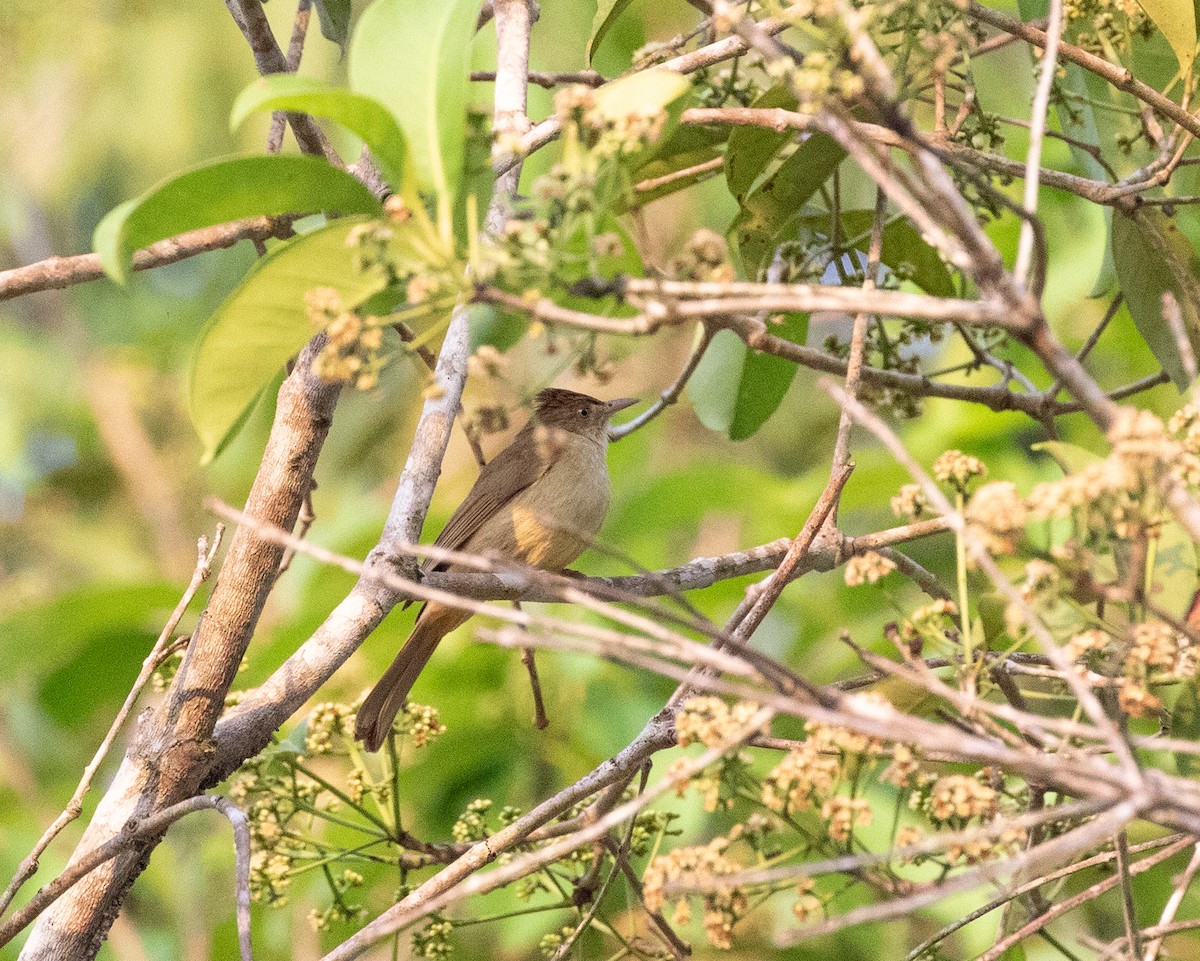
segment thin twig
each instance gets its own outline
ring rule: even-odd
[[[197,543],[197,558],[191,579],[176,607],[165,624],[155,644],[144,660],[140,671],[100,746],[84,770],[80,781],[67,805],[43,834],[30,853],[21,863],[13,878],[0,896],[0,916],[6,911],[20,888],[38,869],[40,857],[57,835],[82,813],[83,800],[89,792],[94,776],[105,759],[146,684],[165,658],[176,649],[172,636],[202,584],[207,580],[223,538],[224,524],[217,523],[212,543],[202,536]]]

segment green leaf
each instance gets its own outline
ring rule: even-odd
[[[728,128],[689,126],[680,126],[660,142],[652,156],[636,169],[633,179],[638,182],[664,177],[705,163],[721,156],[720,148],[729,137]],[[719,173],[721,167],[678,178],[648,191],[638,192],[627,205],[623,205],[615,212],[624,213],[630,206],[642,207],[653,201],[689,187]]]
[[[353,176],[329,165],[324,159],[299,155],[279,155],[236,158],[207,164],[163,182],[145,194],[112,210],[96,227],[93,244],[107,275],[121,284],[128,280],[133,251],[177,234],[253,216],[311,212],[372,213],[381,209],[378,201],[364,185]]]
[[[1170,732],[1172,737],[1195,741],[1200,739],[1200,703],[1198,703],[1194,681],[1184,683],[1172,708]],[[1178,775],[1185,777],[1193,777],[1200,772],[1200,757],[1189,753],[1181,752],[1175,754]]]
[[[951,274],[938,252],[922,238],[919,231],[904,217],[886,224],[883,231],[880,258],[882,263],[895,271],[904,271],[919,286],[931,295],[946,297],[954,296],[955,290]],[[844,244],[851,242],[854,248],[864,253],[869,249],[870,235],[874,214],[867,210],[849,210],[842,212],[840,219],[840,235]],[[830,231],[829,215],[825,213],[801,214],[795,222],[799,228],[828,236]],[[784,237],[776,236],[773,242],[778,243]],[[793,229],[790,223],[783,233]]]
[[[755,434],[777,409],[796,374],[796,364],[783,358],[751,351],[732,331],[720,331],[715,336],[688,385],[688,392],[698,417],[705,426],[734,440],[744,440]],[[784,314],[782,324],[770,326],[771,333],[802,344],[806,338],[809,314]]]
[[[699,420],[708,429],[720,434],[728,434],[733,422],[735,405],[740,388],[741,374],[749,351],[743,342],[733,331],[721,330],[716,333],[687,385],[686,390]]]
[[[351,12],[351,0],[314,0],[318,15],[321,32],[325,38],[338,44],[344,50],[348,41]]]
[[[1044,453],[1053,458],[1066,475],[1076,474],[1095,463],[1102,460],[1103,456],[1072,443],[1057,441],[1045,441],[1030,445],[1032,450]]]
[[[780,149],[787,143],[795,139],[797,135],[793,130],[776,131],[768,127],[746,126],[736,128],[730,133],[725,166],[727,183],[731,192],[739,204],[745,199],[757,179],[769,165]],[[756,109],[775,109],[796,110],[797,101],[784,87],[778,86],[763,93],[751,106]]]
[[[811,134],[761,185],[748,194],[733,225],[740,253],[748,276],[755,277],[769,264],[779,231],[802,207],[833,173],[845,157],[845,152],[835,141],[823,134]]]
[[[469,94],[470,51],[481,0],[376,0],[362,14],[350,45],[349,74],[351,89],[377,99],[389,109],[406,135],[415,161],[415,176],[419,186],[436,191],[448,205],[457,192],[462,175]]]
[[[780,405],[796,373],[797,364],[781,357],[749,350],[744,360],[729,432],[731,440],[746,439],[755,434]],[[769,332],[802,345],[807,335],[809,316],[806,312],[783,315],[782,324],[769,326]]]
[[[284,243],[257,261],[240,285],[231,293],[206,324],[193,353],[189,395],[189,414],[205,448],[204,462],[211,460],[228,442],[244,414],[279,368],[311,338],[315,332],[305,309],[305,294],[316,286],[336,289],[346,306],[352,307],[384,289],[388,279],[380,272],[360,272],[354,265],[354,251],[345,244],[349,231],[369,218],[346,218]],[[393,256],[403,263],[416,263],[415,254],[407,247],[405,232],[393,224]]]
[[[273,74],[256,80],[244,89],[235,102],[231,114],[231,129],[236,129],[251,113],[277,110],[294,111],[332,119],[358,136],[370,149],[384,177],[395,191],[400,191],[407,162],[407,149],[403,134],[393,117],[383,105],[370,97],[343,89],[334,88],[322,81],[292,74]]]
[[[1140,209],[1130,216],[1114,215],[1112,229],[1113,254],[1118,278],[1129,312],[1138,330],[1155,356],[1181,391],[1188,387],[1189,379],[1180,355],[1175,336],[1163,315],[1162,295],[1169,290],[1177,300],[1194,356],[1200,354],[1200,271],[1195,252],[1174,221],[1156,209]]]
[[[632,0],[598,0],[596,12],[593,18],[591,31],[586,48],[586,62],[590,68],[594,53],[616,21],[629,5]]]
[[[1192,0],[1138,0],[1139,4],[1166,38],[1177,58],[1181,71],[1185,76],[1190,70],[1196,53],[1197,37],[1196,11]]]
[[[518,343],[528,328],[527,318],[516,313],[500,311],[489,305],[481,304],[472,304],[467,309],[469,328],[469,344],[472,355],[482,345],[489,345],[504,353]]]

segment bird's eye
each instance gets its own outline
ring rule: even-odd
[[[579,411],[580,416],[586,418],[588,415],[588,408],[581,408]]]

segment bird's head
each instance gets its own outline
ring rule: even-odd
[[[602,441],[606,440],[608,422],[612,415],[638,402],[638,398],[623,398],[610,401],[603,401],[585,394],[558,388],[546,388],[537,395],[535,407],[535,419],[547,427],[570,431]]]

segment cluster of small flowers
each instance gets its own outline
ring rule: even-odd
[[[346,868],[339,876],[331,878],[335,896],[334,903],[324,910],[311,909],[308,916],[309,921],[314,930],[319,931],[326,930],[334,924],[356,921],[366,916],[367,911],[364,906],[348,903],[344,896],[350,889],[362,886],[364,880],[362,874]]]
[[[875,739],[841,728],[809,722],[806,726],[807,737],[787,754],[762,780],[762,803],[770,809],[785,814],[813,807],[834,796],[842,778],[844,759],[883,754],[882,744]]]
[[[565,126],[569,124],[578,131],[580,141],[601,155],[617,155],[634,152],[657,142],[662,135],[667,118],[667,112],[657,107],[650,109],[635,103],[625,104],[626,112],[619,114],[605,113],[596,109],[595,90],[585,85],[576,84],[560,88],[554,99],[555,113]]]
[[[292,862],[286,855],[278,851],[259,849],[252,853],[250,861],[250,892],[252,900],[276,907],[284,907],[288,904],[287,892],[290,887]]]
[[[395,235],[392,227],[381,221],[371,220],[354,226],[348,233],[345,243],[352,251],[352,262],[355,270],[361,273],[380,272],[386,277],[389,283],[397,281],[398,273],[392,257],[391,245]]]
[[[953,600],[938,598],[917,608],[911,612],[901,627],[901,637],[910,644],[926,639],[940,641],[945,638],[946,618],[952,619],[958,616],[958,606]]]
[[[1198,672],[1197,650],[1188,637],[1162,621],[1151,620],[1134,625],[1123,645],[1102,630],[1094,629],[1081,632],[1072,637],[1063,648],[1073,660],[1087,662],[1094,657],[1109,656],[1116,659],[1124,651],[1123,669],[1118,684],[1118,703],[1122,710],[1135,718],[1162,711],[1162,700],[1150,690],[1150,677],[1152,670],[1159,670],[1161,679],[1176,680],[1194,678]]]
[[[1194,486],[1200,482],[1200,457],[1190,448],[1194,444],[1191,419],[1196,415],[1185,408],[1172,417],[1173,429],[1185,434],[1182,441],[1172,438],[1161,420],[1148,412],[1131,409],[1122,410],[1108,436],[1114,448],[1108,457],[1058,481],[1037,485],[1029,496],[1030,516],[1034,519],[1076,516],[1092,537],[1112,535],[1126,540],[1156,524],[1147,494],[1155,489],[1162,475],[1167,472],[1183,483]]]
[[[1023,828],[1007,828],[995,836],[956,843],[946,849],[947,858],[953,863],[975,864],[993,858],[1010,856],[1018,852],[1026,839],[1027,833]]]
[[[682,748],[695,743],[701,743],[708,747],[715,747],[737,736],[758,711],[761,706],[751,702],[742,701],[731,706],[716,696],[695,696],[685,701],[676,715],[675,726],[677,741]]]
[[[925,808],[931,820],[936,824],[962,828],[971,820],[988,821],[996,815],[998,808],[998,793],[994,787],[977,777],[960,774],[948,774],[937,779],[927,790],[915,793],[911,801],[916,806]]]
[[[352,708],[347,705],[333,702],[325,702],[315,706],[309,713],[305,730],[305,749],[307,754],[316,755],[333,753],[336,747],[340,747],[340,740],[353,737],[354,723],[354,713]],[[335,737],[339,739],[335,746]]]
[[[448,956],[453,952],[453,948],[448,939],[453,930],[453,922],[436,915],[433,920],[423,928],[415,932],[412,937],[412,952],[415,957],[428,958],[443,958]]]
[[[679,254],[669,262],[668,272],[672,278],[683,280],[725,282],[735,279],[735,271],[730,261],[728,245],[724,238],[711,229],[701,228],[690,237]]]
[[[456,821],[452,829],[452,834],[455,840],[460,843],[472,842],[481,840],[488,835],[486,820],[486,814],[494,804],[490,799],[480,798],[471,802],[463,813]]]
[[[712,108],[725,106],[732,103],[742,106],[749,106],[763,93],[757,75],[748,70],[745,64],[736,58],[732,63],[724,64],[714,70],[708,70],[697,72],[695,88],[701,106]]]
[[[1063,9],[1065,23],[1070,26],[1074,34],[1073,43],[1099,56],[1112,56],[1114,51],[1121,51],[1127,44],[1131,34],[1147,37],[1154,29],[1153,23],[1134,0],[1066,0]]]
[[[741,870],[743,866],[723,853],[730,843],[728,838],[718,836],[704,846],[679,848],[665,855],[654,858],[647,867],[644,875],[643,899],[648,910],[659,911],[664,907],[666,884],[686,876],[691,882],[706,883]],[[728,949],[732,947],[732,929],[737,920],[744,915],[748,907],[748,899],[741,889],[729,886],[704,895],[704,926],[707,938],[714,947]]]
[[[836,98],[844,102],[854,101],[863,93],[865,86],[863,79],[856,71],[846,66],[839,51],[818,50],[808,50],[801,64],[782,58],[766,63],[765,68],[768,75],[780,82],[785,82],[798,96],[798,109],[804,112],[815,112],[828,98]]]
[[[968,455],[956,449],[952,449],[945,452],[936,459],[932,466],[933,475],[939,481],[950,485],[960,492],[965,492],[972,479],[987,475],[987,468],[978,458]]]
[[[990,552],[998,554],[1013,554],[1016,550],[1019,536],[1024,530],[1028,517],[1028,511],[1014,484],[1007,481],[985,483],[972,496],[966,511],[966,519],[973,533],[980,537]]]
[[[896,517],[907,517],[911,519],[916,519],[929,509],[929,504],[922,487],[918,484],[906,484],[900,488],[899,492],[891,500],[891,508]]]
[[[870,551],[865,554],[853,557],[847,562],[845,569],[845,583],[850,586],[859,586],[863,584],[874,584],[895,570],[897,565],[890,559],[874,551]]]
[[[378,382],[378,375],[385,362],[380,352],[382,345],[382,329],[369,318],[365,319],[356,313],[344,308],[340,294],[332,288],[319,287],[308,291],[305,296],[306,309],[311,322],[325,330],[327,342],[313,364],[314,373],[323,380],[350,383],[362,390],[372,389]]]
[[[183,660],[183,650],[177,650],[161,661],[155,670],[151,678],[152,687],[157,693],[164,693],[174,679]]]
[[[559,932],[544,934],[539,943],[539,951],[544,958],[552,958],[557,955],[563,943],[574,934],[575,928],[569,925],[561,928]]]
[[[415,748],[424,748],[446,732],[446,726],[440,722],[440,716],[437,707],[408,702],[398,716],[393,726],[396,733],[408,739]]]
[[[819,912],[823,910],[824,905],[820,898],[813,894],[814,882],[809,878],[800,878],[796,884],[797,901],[792,905],[792,910],[797,919],[802,923],[813,917]]]
[[[873,813],[867,801],[861,798],[848,798],[840,796],[834,796],[824,801],[821,810],[821,816],[826,825],[827,831],[831,840],[841,843],[848,841],[855,826],[868,826],[872,823]]]

